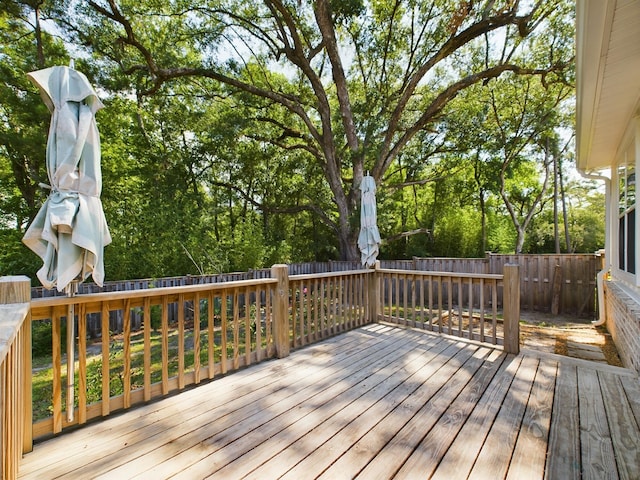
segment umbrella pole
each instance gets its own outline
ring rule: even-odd
[[[67,318],[67,403],[67,420],[70,424],[74,419],[74,388],[75,360],[74,349],[75,338],[74,325],[75,321],[74,304],[71,300],[68,305]],[[65,292],[68,298],[74,297],[77,292],[78,283],[74,281],[65,286]]]

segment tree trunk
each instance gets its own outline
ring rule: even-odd
[[[45,67],[46,63],[44,52],[42,34],[40,19],[40,5],[38,5],[34,8],[35,22],[35,33],[37,56],[36,54],[37,62],[37,68],[41,69]]]
[[[518,226],[517,229],[517,239],[515,253],[517,254],[521,254],[523,249],[525,238],[525,228]]]
[[[481,251],[483,255],[486,251],[487,245],[486,214],[486,201],[484,195],[485,191],[486,191],[481,182],[481,178],[480,171],[481,167],[479,151],[476,151],[476,156],[474,166],[474,179],[478,188],[479,196],[479,203],[481,215]]]
[[[565,235],[566,249],[567,253],[573,253],[573,247],[571,244],[569,225],[568,220],[568,216],[564,186],[562,168],[562,163],[560,163],[559,173],[559,177],[561,197],[563,217]]]
[[[344,235],[339,235],[340,259],[343,261],[360,261],[360,252],[357,245],[357,240],[355,241],[351,240],[352,235],[342,236]]]
[[[555,154],[553,157],[554,180],[553,187],[553,209],[554,227],[554,231],[555,253],[560,255],[561,251],[559,233],[558,210],[558,159]],[[547,141],[547,149],[548,147],[548,139]]]
[[[484,196],[484,191],[482,188],[480,191],[480,199],[479,204],[480,202],[481,220],[481,251],[482,253],[486,252],[487,244],[487,237],[486,214],[486,202]]]

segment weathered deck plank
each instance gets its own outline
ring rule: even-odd
[[[342,410],[320,426],[302,437],[297,441],[272,458],[256,473],[248,478],[280,478],[298,478],[308,471],[322,471],[333,463],[331,457],[323,452],[332,451],[338,451],[343,445],[352,445],[363,435],[368,432],[389,413],[388,402],[378,402],[363,413],[358,404],[352,404],[349,409]],[[426,381],[437,373],[443,364],[455,354],[456,347],[451,345],[447,342],[443,342],[430,351],[432,357],[429,363],[416,371],[409,379],[419,383]],[[404,394],[405,399],[415,398],[416,386],[406,381],[395,393],[394,397],[398,402]]]
[[[479,367],[488,353],[486,349],[471,349],[467,347],[441,368],[431,382],[427,382],[411,398],[416,400],[407,409],[411,416],[405,424],[401,415],[390,417],[393,422],[389,427],[391,432],[398,432],[384,443],[382,450],[365,450],[362,445],[347,449],[350,455],[344,455],[327,470],[320,478],[327,479],[353,478],[360,472],[364,478],[390,478],[403,460],[411,454],[411,446],[415,445],[437,420],[443,410],[449,405]]]
[[[334,434],[348,422],[356,417],[360,418],[384,416],[390,405],[395,404],[399,399],[407,394],[405,390],[408,378],[416,371],[428,367],[429,360],[433,360],[434,356],[442,353],[446,356],[441,345],[437,345],[438,349],[432,353],[428,350],[426,355],[420,355],[417,351],[412,357],[411,363],[403,368],[403,365],[397,365],[398,369],[393,376],[385,379],[367,379],[367,384],[373,387],[362,395],[355,396],[349,395],[346,402],[340,398],[332,399],[333,407],[320,412],[314,412],[313,418],[285,430],[279,438],[286,441],[281,443],[282,448],[292,446],[299,453],[298,443],[301,438],[310,435],[316,437],[316,430],[327,424]],[[240,464],[239,462],[219,471],[220,475],[232,478],[240,478],[252,472],[260,478],[274,478],[263,476],[263,469],[254,470],[268,460],[273,457],[273,448],[261,446],[252,452],[250,458]],[[406,365],[406,357],[402,362]],[[334,452],[340,452],[337,448]],[[373,416],[372,411],[376,412]]]
[[[466,385],[461,392],[434,426],[425,436],[396,474],[395,478],[411,478],[418,472],[424,473],[425,477],[432,475],[443,457],[447,452],[481,396],[503,363],[507,355],[495,349]]]
[[[548,449],[549,455],[545,478],[550,480],[560,478],[570,480],[579,480],[581,476],[581,458],[580,451],[578,391],[577,376],[577,367],[571,364],[561,363],[558,368],[558,377],[556,383],[556,389],[553,406],[553,415],[550,433]]]
[[[382,368],[376,369],[377,364],[372,364],[367,370],[356,367],[348,372],[349,381],[336,383],[333,388],[325,390],[321,395],[296,399],[295,409],[287,409],[284,414],[261,426],[258,435],[238,435],[236,441],[229,445],[229,453],[224,449],[202,457],[198,461],[179,472],[176,477],[185,479],[202,478],[212,471],[212,464],[222,467],[214,473],[220,478],[241,478],[266,461],[280,449],[294,441],[302,435],[355,402],[359,405],[359,413],[369,408],[374,403],[390,394],[404,379],[407,374],[407,369],[403,368],[407,355],[419,354],[414,343],[407,342],[403,349],[399,349],[391,355],[387,355],[379,364]],[[231,455],[237,455],[234,462],[225,464]],[[262,442],[265,437],[269,438],[269,445]]]
[[[516,445],[508,471],[507,480],[511,479],[516,480],[524,478],[542,478],[544,474],[547,452],[547,447],[551,420],[553,396],[557,371],[557,363],[551,360],[542,359],[538,367],[533,386],[519,433]]]
[[[640,478],[640,385],[636,375],[624,369],[592,367],[590,362],[565,361],[564,357],[526,353],[514,356],[488,346],[416,330],[378,325],[370,325],[299,350],[284,359],[261,363],[179,394],[39,444],[21,463],[20,478],[224,478],[366,478],[474,478],[595,478],[605,473],[613,478]]]
[[[612,441],[606,415],[603,399],[598,380],[598,372],[582,367],[578,367],[578,380],[580,423],[580,435],[583,471],[583,478],[590,479],[618,479],[617,470]]]
[[[516,442],[537,369],[538,359],[525,357],[504,400],[493,425],[477,458],[469,478],[476,479],[505,478]]]
[[[61,450],[55,440],[42,443],[38,447],[40,454],[33,462],[26,463],[21,470],[22,476],[43,468],[53,476],[58,472],[69,471],[87,464],[89,459],[95,461],[118,452],[122,454],[115,459],[124,463],[135,458],[134,454],[144,453],[142,441],[157,438],[163,438],[168,430],[192,420],[202,427],[204,420],[200,417],[224,406],[231,413],[235,402],[241,402],[243,410],[234,413],[249,415],[254,409],[255,403],[264,397],[271,398],[289,386],[292,379],[283,377],[291,368],[299,372],[298,364],[311,362],[322,363],[327,369],[334,365],[338,368],[344,362],[356,362],[373,354],[379,349],[390,347],[377,337],[390,329],[381,329],[359,330],[330,340],[301,351],[302,357],[295,360],[291,357],[279,362],[265,362],[238,375],[233,375],[219,379],[217,384],[209,386],[208,394],[194,389],[135,410],[135,416],[122,415],[90,427],[95,438],[101,438],[100,442],[92,442],[82,429],[65,435],[65,448]],[[68,451],[85,451],[86,458],[69,458]],[[135,444],[139,447],[134,452],[119,452],[125,444]],[[403,338],[398,336],[395,342],[401,342]]]
[[[346,379],[357,381],[407,353],[410,349],[405,338],[389,333],[393,338],[382,349],[374,344],[357,355],[344,358],[341,362],[329,366],[312,364],[308,362],[300,364],[294,370],[283,372],[282,382],[275,391],[261,393],[248,399],[236,399],[203,414],[191,421],[181,423],[150,441],[144,441],[141,447],[129,453],[135,462],[123,457],[113,458],[108,466],[101,462],[97,471],[95,465],[86,465],[74,472],[80,476],[104,473],[106,478],[131,478],[137,475],[148,478],[158,475],[162,478],[176,474],[214,452],[218,452],[217,456],[207,460],[207,469],[219,468],[241,456],[245,448],[250,449],[250,441],[258,442],[275,434],[281,428],[279,422],[272,420],[277,418],[281,421],[301,411],[300,405],[307,399],[319,395],[327,396],[326,391],[334,391],[349,384]]]
[[[633,412],[618,378],[598,373],[599,382],[603,393],[603,397],[616,458],[618,466],[618,472],[621,479],[630,479],[638,478],[640,465],[640,440],[635,434],[636,426],[628,421],[634,417]]]
[[[469,416],[464,420],[464,425],[444,456],[433,475],[433,479],[447,480],[458,477],[466,478],[471,470],[489,432],[496,416],[520,365],[522,360],[521,356],[516,357],[508,355],[500,369],[480,398]]]

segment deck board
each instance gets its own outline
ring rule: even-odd
[[[412,417],[383,448],[379,453],[372,458],[360,474],[360,478],[390,478],[413,452],[415,447],[432,428],[481,366],[488,353],[488,349],[482,349],[474,352],[466,358],[461,358],[459,362],[447,362],[447,369],[442,372],[441,387],[430,395],[428,400],[419,408]],[[331,468],[323,478],[330,479],[342,469]],[[352,473],[346,468],[347,472]]]
[[[465,423],[460,432],[440,463],[432,478],[442,480],[447,480],[458,477],[466,478],[471,470],[490,430],[522,361],[522,356],[513,357],[510,354],[496,375],[491,382],[468,418],[464,419]]]
[[[619,379],[606,375],[598,374],[609,425],[616,458],[623,459],[618,465],[619,477],[625,479],[638,478],[639,471],[632,467],[640,465],[640,439],[634,435],[634,425],[629,425],[629,419],[634,416]]]
[[[520,427],[516,445],[508,471],[507,480],[516,480],[524,478],[542,478],[544,474],[552,410],[552,403],[557,370],[557,364],[552,361],[543,359],[539,363],[534,382],[527,404],[526,411]]]
[[[487,359],[470,380],[434,426],[424,437],[420,443],[413,451],[410,456],[400,468],[395,478],[412,478],[416,471],[424,473],[425,477],[431,476],[443,457],[447,452],[463,426],[466,419],[476,405],[480,397],[501,366],[506,357],[504,353],[494,350]],[[367,468],[371,471],[372,462]]]
[[[579,480],[581,476],[581,469],[580,438],[579,431],[580,425],[578,399],[577,368],[574,364],[560,363],[558,367],[558,375],[553,406],[555,414],[552,418],[549,440],[548,451],[552,453],[548,459],[545,478],[550,480],[555,479]]]
[[[347,384],[344,380],[355,381],[386,365],[396,358],[400,359],[410,348],[405,338],[392,334],[389,343],[382,348],[375,343],[367,349],[362,349],[358,354],[345,357],[339,362],[329,365],[313,365],[307,361],[291,371],[279,371],[284,375],[276,390],[262,392],[258,395],[231,401],[199,416],[192,421],[184,422],[168,431],[169,435],[158,435],[153,442],[144,442],[141,449],[130,452],[136,462],[131,462],[129,458],[114,458],[107,469],[102,463],[99,470],[112,478],[130,478],[140,475],[147,478],[158,474],[162,478],[178,473],[207,457],[207,469],[214,465],[218,468],[239,457],[244,448],[251,449],[250,441],[259,442],[263,438],[272,436],[280,426],[280,422],[291,421],[290,417],[300,412],[298,405],[317,395],[327,395],[326,391],[333,392],[341,386],[346,388]],[[75,473],[81,476],[96,474],[96,466],[86,465]],[[279,421],[271,421],[279,416]],[[214,452],[216,457],[209,457]]]
[[[492,427],[477,458],[469,478],[475,479],[504,478],[507,472],[518,435],[537,369],[539,360],[531,357],[525,357],[504,400]]]
[[[293,352],[285,359],[266,361],[175,395],[40,443],[21,461],[20,479],[73,478],[223,478],[293,478],[433,478],[437,479],[466,478],[598,478],[606,472],[612,478],[640,478],[640,385],[635,374],[626,369],[596,367],[590,362],[564,361],[564,357],[524,352],[514,357],[490,346],[413,329],[372,324]]]
[[[273,457],[257,472],[249,476],[249,478],[298,478],[308,471],[322,471],[331,465],[332,457],[324,452],[331,451],[338,451],[345,445],[351,445],[377,425],[389,412],[388,401],[399,402],[402,395],[406,399],[415,397],[416,386],[408,382],[404,382],[386,402],[378,402],[363,412],[359,404],[353,403],[348,409],[344,409],[319,426]],[[442,342],[429,351],[429,363],[417,369],[415,373],[410,378],[415,381],[423,382],[438,372],[438,368],[452,355],[445,350],[448,346],[453,354],[456,349],[446,342]],[[416,367],[420,365],[412,359],[409,365]],[[434,360],[436,356],[440,356],[438,360]]]
[[[613,479],[618,478],[610,430],[608,426],[604,402],[598,380],[598,372],[582,367],[578,367],[578,379],[580,422],[580,433],[583,473],[583,478],[594,479],[600,479],[604,478]]]

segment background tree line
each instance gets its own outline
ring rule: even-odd
[[[91,79],[106,106],[97,116],[102,142],[104,210],[115,242],[105,250],[107,278],[118,279],[243,270],[281,262],[358,258],[356,240],[359,227],[359,183],[368,171],[377,180],[382,259],[421,256],[481,256],[486,252],[591,252],[603,246],[604,197],[594,184],[576,179],[573,170],[573,4],[567,0],[520,2],[513,0],[462,1],[366,0],[306,2],[273,0],[251,3],[229,0],[201,1],[16,1],[0,0],[0,274],[34,274],[39,260],[19,241],[46,194],[37,184],[47,178],[44,163],[49,113],[25,73],[74,59],[76,66]]]

